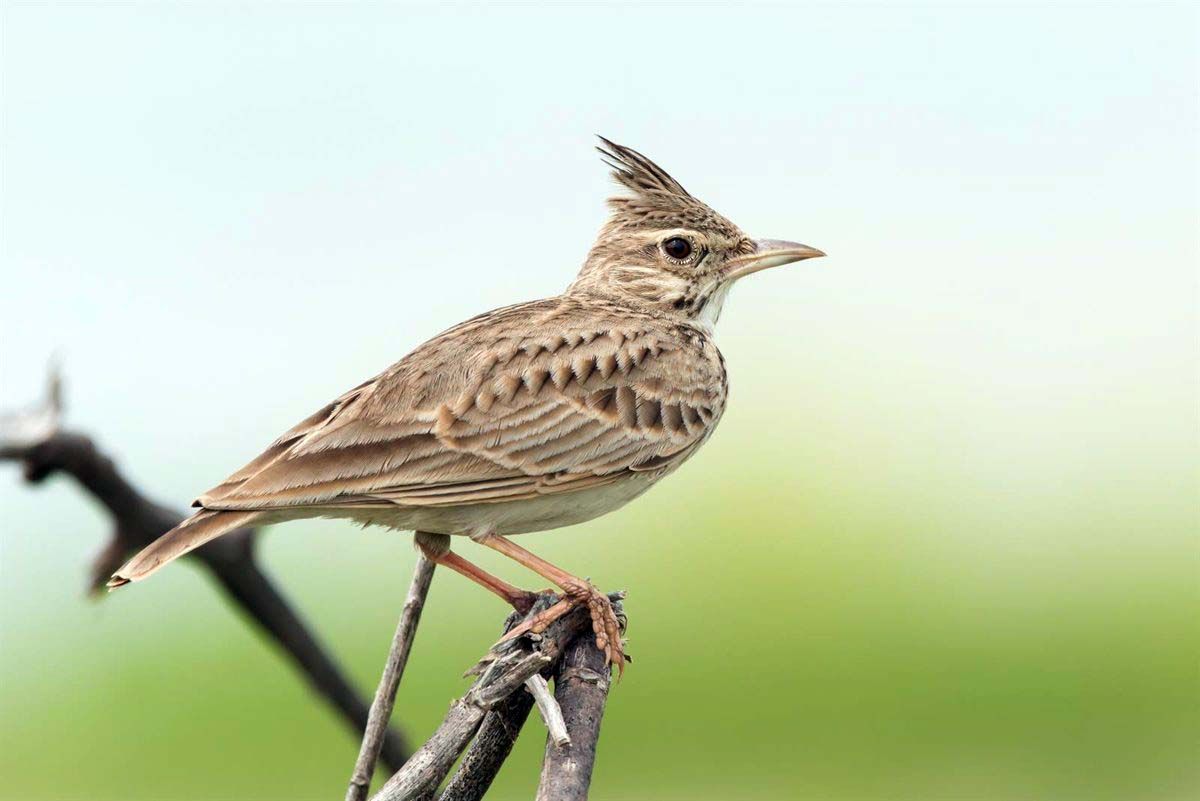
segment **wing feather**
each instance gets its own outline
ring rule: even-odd
[[[337,399],[284,434],[261,455],[197,501],[200,506],[220,510],[398,505],[425,506],[504,502],[598,486],[637,470],[671,470],[709,436],[724,405],[724,370],[714,346],[696,329],[668,326],[654,319],[559,298],[500,310],[471,320],[428,342],[388,370]]]

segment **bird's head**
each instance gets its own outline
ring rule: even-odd
[[[597,148],[613,171],[612,175],[629,193],[608,199],[611,213],[570,291],[604,295],[654,307],[658,312],[714,324],[729,288],[739,278],[762,269],[825,255],[822,251],[793,242],[751,238],[730,221],[689,194],[676,180],[642,154],[601,137],[603,146]]]

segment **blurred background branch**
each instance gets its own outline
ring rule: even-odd
[[[184,519],[174,511],[152,501],[122,476],[112,459],[102,453],[86,434],[61,430],[63,402],[60,371],[52,365],[45,401],[28,409],[0,416],[0,460],[22,463],[26,481],[36,485],[58,472],[70,476],[108,511],[114,524],[110,539],[94,560],[88,590],[97,594],[111,573],[127,558]],[[357,734],[366,728],[369,707],[283,594],[256,563],[254,549],[257,529],[246,527],[195,550],[189,557],[203,565],[246,617],[275,641],[308,681],[313,690],[335,708]],[[400,731],[386,728],[381,734],[379,755],[390,770],[398,770],[407,759],[408,749]]]

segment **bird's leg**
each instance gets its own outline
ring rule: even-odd
[[[540,631],[575,605],[586,605],[591,616],[593,631],[597,648],[604,653],[608,664],[615,664],[623,671],[625,658],[621,641],[620,626],[611,602],[607,596],[595,588],[590,582],[566,572],[502,536],[494,534],[476,539],[481,543],[511,558],[562,588],[566,597],[558,603],[509,632],[508,637],[516,636],[527,631]]]
[[[457,572],[499,596],[522,614],[528,614],[539,594],[518,588],[491,574],[450,550],[448,535],[425,532],[416,532],[414,541],[416,545],[427,558],[434,562]]]

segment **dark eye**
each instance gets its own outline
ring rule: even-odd
[[[665,253],[672,258],[681,261],[687,259],[691,254],[693,249],[691,243],[686,239],[682,237],[672,237],[663,241],[662,246]]]

